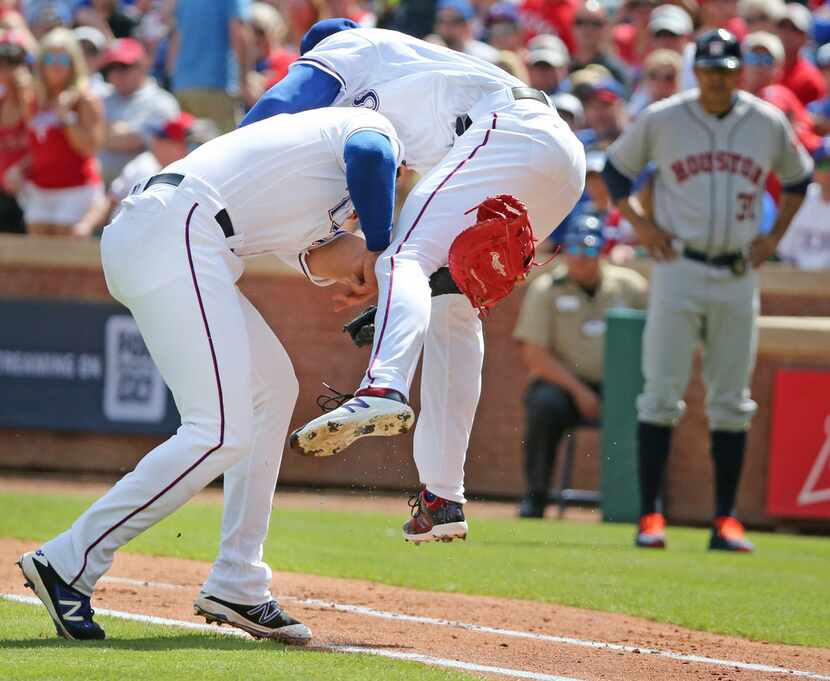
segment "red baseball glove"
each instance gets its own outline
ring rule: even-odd
[[[451,276],[460,290],[480,312],[485,312],[512,291],[517,281],[524,280],[534,263],[535,251],[534,240],[525,205],[511,195],[498,195],[487,199],[470,211],[477,209],[477,223],[462,232],[453,242],[449,251],[448,264]]]

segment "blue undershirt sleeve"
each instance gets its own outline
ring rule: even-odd
[[[391,141],[383,134],[374,130],[361,130],[351,135],[346,142],[344,149],[347,187],[365,237],[368,250],[375,252],[383,251],[389,244],[395,201],[395,187],[397,168],[396,154]]]
[[[633,182],[619,171],[613,164],[610,159],[606,159],[602,174],[604,180],[615,203],[629,196],[632,191]]]
[[[327,107],[335,100],[342,86],[334,77],[315,67],[305,64],[295,64],[289,70],[288,74],[265,93],[256,103],[241,121],[240,127],[283,113],[291,114],[312,109]]]

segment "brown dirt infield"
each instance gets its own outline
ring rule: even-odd
[[[480,664],[576,678],[582,680],[651,681],[705,679],[709,681],[740,681],[784,678],[788,675],[661,657],[636,651],[626,652],[588,648],[562,643],[471,631],[444,625],[386,620],[302,602],[311,599],[498,628],[671,651],[677,653],[804,670],[830,677],[830,655],[827,650],[772,644],[698,632],[627,616],[517,600],[419,591],[354,580],[275,572],[272,589],[288,612],[312,627],[315,646],[352,645],[417,653]],[[209,570],[209,563],[120,553],[109,576],[137,580],[142,584],[102,580],[93,600],[93,606],[188,621],[202,622],[192,614],[192,602]],[[0,593],[30,595],[13,563],[22,551],[34,548],[34,543],[0,538]],[[2,479],[0,489],[21,488],[24,484],[43,492],[46,485],[59,485],[68,492],[66,483]],[[308,496],[302,503],[353,503],[326,494],[327,501]],[[43,631],[46,636],[54,631],[44,611]],[[509,512],[506,508],[491,507],[491,512]],[[84,484],[84,492],[95,491]],[[359,502],[366,509],[366,497]]]

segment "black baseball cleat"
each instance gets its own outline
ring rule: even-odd
[[[547,498],[546,494],[530,493],[521,499],[519,510],[519,518],[542,518],[544,517]]]
[[[313,635],[308,627],[287,615],[274,599],[255,606],[235,604],[201,592],[194,604],[195,614],[203,616],[207,623],[227,624],[245,631],[255,638],[265,638],[277,640],[287,644],[306,645]]]
[[[411,497],[409,501],[412,517],[403,527],[403,534],[405,541],[413,542],[416,546],[423,542],[439,541],[450,542],[457,538],[465,540],[468,532],[468,526],[466,522],[462,504],[439,497],[429,491],[423,486],[419,493]]]
[[[45,606],[55,625],[58,635],[68,640],[101,640],[105,638],[105,632],[93,619],[94,611],[90,605],[90,598],[66,584],[50,565],[45,555],[41,550],[23,554],[17,564],[26,579],[25,585],[32,589]]]

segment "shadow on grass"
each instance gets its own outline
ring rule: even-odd
[[[109,639],[102,641],[69,641],[59,638],[36,638],[9,640],[0,640],[0,650],[46,649],[101,650],[133,650],[146,652],[179,650],[246,651],[274,648],[282,652],[309,652],[332,653],[339,647],[356,647],[376,649],[399,649],[413,647],[404,645],[380,644],[360,640],[340,641],[333,644],[333,648],[315,645],[303,646],[289,645],[271,640],[257,640],[241,638],[231,638],[192,633],[186,633],[176,636]]]
[[[109,639],[102,641],[69,641],[58,638],[38,638],[7,640],[0,641],[0,650],[27,649],[46,649],[50,650],[63,648],[79,650],[137,650],[144,651],[195,650],[251,650],[257,647],[268,646],[275,647],[280,650],[302,651],[304,649],[294,646],[290,646],[269,640],[257,641],[250,639],[221,637],[199,634],[184,633],[180,635],[160,637],[149,637],[116,639]]]

